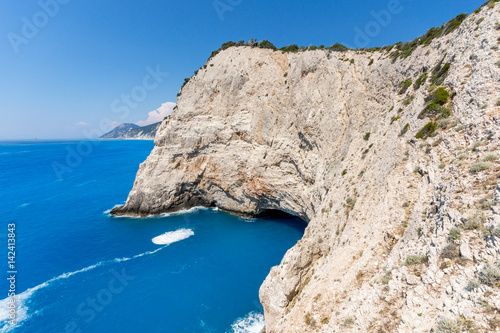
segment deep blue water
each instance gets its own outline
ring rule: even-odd
[[[196,209],[188,213],[140,219],[110,217],[106,212],[115,205],[123,203],[132,186],[139,164],[144,161],[153,147],[152,141],[102,141],[78,147],[78,142],[64,142],[0,143],[0,214],[2,225],[0,231],[4,276],[7,277],[7,224],[14,222],[16,226],[17,311],[18,323],[13,329],[7,322],[7,293],[10,285],[5,278],[0,280],[0,332],[252,332],[262,325],[262,309],[258,297],[259,288],[272,266],[277,265],[287,250],[302,237],[305,225],[296,218],[243,219],[212,209]],[[153,244],[152,239],[160,235],[176,231],[171,237],[178,241],[166,246]],[[239,330],[234,328],[235,324],[247,327]]]

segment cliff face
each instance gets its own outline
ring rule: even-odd
[[[254,215],[270,210],[280,210],[300,217],[309,223],[304,236],[285,256],[279,266],[273,268],[261,288],[260,297],[265,310],[266,332],[345,331],[427,331],[448,319],[465,326],[464,317],[480,328],[489,329],[496,312],[487,313],[477,300],[489,296],[491,305],[500,308],[498,288],[483,283],[478,289],[465,288],[471,279],[480,281],[487,263],[494,268],[500,249],[494,226],[500,223],[498,176],[499,172],[498,152],[500,135],[498,24],[500,8],[498,3],[470,16],[452,33],[417,48],[409,57],[393,60],[390,52],[334,52],[322,50],[292,53],[247,47],[231,47],[211,59],[183,89],[175,113],[159,127],[151,155],[141,165],[125,206],[114,209],[113,214],[150,215],[187,208],[197,205],[216,206],[231,212]],[[429,108],[439,89],[433,83],[443,88],[450,96]],[[427,123],[431,133],[423,131],[424,140],[414,138]],[[481,227],[474,228],[464,225],[477,217]],[[461,228],[460,237],[449,237],[451,228]],[[428,77],[420,87],[414,84],[426,71]],[[492,231],[484,237],[482,228]]]

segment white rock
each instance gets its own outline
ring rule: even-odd
[[[460,255],[466,260],[473,260],[473,255],[467,241],[463,240],[460,246]]]

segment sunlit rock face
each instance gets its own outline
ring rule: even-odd
[[[140,168],[126,204],[113,210],[118,215],[148,215],[174,211],[199,205],[214,206],[238,214],[255,215],[271,210],[280,210],[300,217],[309,223],[303,239],[286,254],[280,265],[273,268],[261,288],[260,297],[265,310],[266,332],[344,332],[348,326],[354,331],[398,330],[404,332],[417,328],[424,331],[436,327],[443,316],[457,313],[475,318],[480,309],[475,302],[459,303],[461,298],[453,293],[487,263],[498,259],[498,241],[472,241],[474,231],[465,231],[457,244],[468,257],[468,265],[451,262],[452,269],[444,274],[442,251],[449,244],[448,233],[476,211],[475,202],[485,197],[493,199],[492,208],[482,211],[485,225],[500,223],[497,192],[498,161],[490,161],[487,169],[471,173],[471,167],[485,156],[498,153],[500,78],[498,46],[499,4],[469,17],[453,32],[416,48],[407,58],[390,56],[395,49],[373,52],[320,50],[292,53],[247,47],[232,47],[211,58],[183,88],[172,117],[164,121],[156,134],[154,150]],[[436,110],[429,107],[439,86],[449,94]],[[408,255],[426,259],[405,265]],[[488,253],[483,250],[489,244],[494,248]],[[481,143],[472,150],[475,141]]]

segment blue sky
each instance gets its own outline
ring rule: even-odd
[[[102,121],[131,122],[146,121],[149,112],[159,108],[166,102],[174,102],[183,80],[204,64],[211,52],[228,40],[268,39],[279,47],[291,44],[306,45],[329,45],[339,42],[349,46],[360,46],[357,31],[372,27],[375,19],[372,13],[395,8],[388,23],[362,42],[370,46],[380,46],[413,39],[423,34],[432,26],[438,26],[462,12],[470,13],[486,0],[467,0],[431,1],[427,0],[337,1],[201,0],[170,1],[166,0],[45,0],[37,1],[0,0],[0,139],[54,139],[83,138],[90,132],[98,133]],[[137,98],[127,102],[122,99],[133,92]]]

